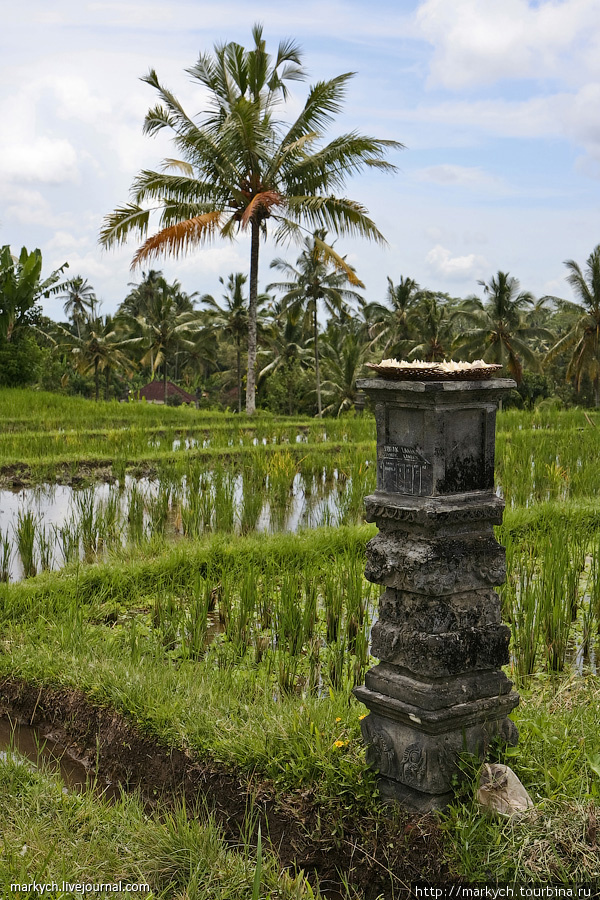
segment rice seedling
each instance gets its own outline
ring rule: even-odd
[[[198,533],[211,531],[213,526],[213,516],[215,501],[213,486],[209,474],[205,472],[199,482],[199,489],[197,493],[192,493],[191,498],[191,503],[192,507],[196,512],[195,518],[198,523]],[[190,500],[190,492],[188,489],[188,500]]]
[[[211,607],[214,603],[212,592],[209,588],[209,582],[198,572],[194,585],[193,593],[190,601],[185,608],[184,630],[182,638],[182,650],[184,657],[198,660],[205,650],[208,627],[208,617]]]
[[[34,577],[37,571],[35,557],[35,551],[36,537],[38,529],[38,523],[37,518],[31,510],[22,511],[20,510],[17,517],[16,536],[17,551],[21,562],[24,578]]]
[[[213,474],[214,510],[215,530],[225,532],[229,532],[233,531],[234,523],[234,507],[235,477],[230,470],[224,470],[223,466],[218,465]]]
[[[171,507],[171,492],[169,487],[159,483],[158,491],[155,496],[150,496],[147,501],[148,519],[148,529],[151,537],[164,537],[169,519],[169,514]]]
[[[312,612],[312,593],[309,588],[306,605],[307,609],[306,616],[303,616],[301,597],[302,580],[299,572],[293,570],[284,574],[280,586],[277,607],[274,613],[275,629],[277,646],[284,649],[292,656],[297,656],[304,642],[304,619],[310,619]]]
[[[10,539],[7,532],[3,534],[0,530],[0,582],[7,583],[10,577],[10,565],[12,554],[12,548]]]
[[[350,659],[346,638],[346,634],[340,633],[334,641],[328,643],[328,678],[332,688],[335,690],[342,690],[344,683],[344,679],[346,672],[346,666]]]
[[[540,556],[541,608],[541,628],[544,641],[548,667],[551,672],[561,672],[564,668],[569,636],[573,619],[578,606],[578,585],[583,563],[581,550],[574,541],[565,541],[564,531],[558,529],[545,535]]]
[[[331,644],[336,643],[340,634],[340,628],[342,616],[343,596],[339,583],[333,572],[326,573],[323,585],[323,597],[326,621],[326,643]]]
[[[96,510],[97,544],[98,551],[105,547],[111,548],[116,546],[121,543],[123,526],[120,499],[118,491],[111,490],[107,498],[99,503]]]
[[[242,534],[246,534],[255,529],[263,507],[263,499],[264,477],[262,471],[246,464],[242,470],[241,493],[241,506],[239,514],[240,528]]]
[[[64,565],[68,565],[79,559],[80,539],[80,534],[78,524],[72,519],[60,527],[54,526],[55,542],[59,544],[63,560]]]
[[[131,487],[128,497],[127,526],[127,533],[128,541],[132,544],[140,544],[144,538],[144,523],[145,501],[144,495],[135,482]]]
[[[239,600],[237,604],[231,605],[225,631],[227,638],[233,647],[236,657],[243,657],[249,649],[258,593],[255,573],[252,568],[246,568],[239,590]]]
[[[95,487],[90,487],[83,490],[77,491],[73,494],[74,504],[74,512],[77,518],[78,528],[83,548],[84,556],[88,561],[94,558],[98,548],[98,533],[95,503]]]
[[[171,651],[177,647],[182,632],[183,618],[179,601],[169,589],[164,586],[159,586],[155,596],[152,614],[152,623],[154,630],[160,634],[161,643],[166,650]]]
[[[38,555],[40,562],[40,567],[42,571],[47,571],[52,568],[54,553],[54,548],[55,540],[53,532],[49,529],[47,530],[44,525],[40,524],[37,530],[38,546]]]
[[[590,554],[588,574],[587,591],[589,606],[593,618],[597,624],[597,630],[600,635],[600,531],[590,546]]]

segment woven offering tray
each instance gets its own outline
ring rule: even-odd
[[[478,360],[473,363],[456,363],[452,362],[432,363],[424,363],[420,361],[409,363],[405,361],[385,360],[381,364],[366,363],[366,367],[370,368],[383,378],[396,381],[405,380],[483,380],[494,376],[503,366],[495,364],[486,364],[482,360]]]

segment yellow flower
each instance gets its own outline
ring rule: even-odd
[[[336,717],[335,722],[337,723],[341,722],[341,717]]]
[[[363,714],[359,716],[359,720],[363,720],[366,716],[368,714]]]
[[[333,745],[334,747],[339,748],[344,746],[346,742],[340,740],[336,740]]]

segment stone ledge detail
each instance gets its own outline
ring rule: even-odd
[[[379,659],[407,669],[414,674],[437,678],[480,670],[496,669],[509,662],[510,629],[503,624],[477,628],[467,628],[460,631],[432,634],[408,631],[380,621],[372,627],[372,653]]]
[[[491,535],[452,539],[419,539],[407,534],[392,535],[381,532],[368,542],[365,575],[368,580],[389,587],[421,594],[440,595],[480,590],[504,583],[506,572],[505,551]]]

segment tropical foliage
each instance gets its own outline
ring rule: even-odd
[[[460,298],[419,286],[411,277],[388,278],[386,296],[369,302],[354,270],[336,249],[337,261],[328,254],[325,231],[318,229],[306,240],[294,264],[279,256],[271,265],[288,279],[268,285],[268,291],[257,295],[258,407],[282,414],[339,415],[363,405],[355,381],[367,374],[363,364],[391,356],[427,360],[483,358],[500,364],[519,384],[509,403],[531,405],[551,395],[566,403],[579,402],[600,404],[600,245],[590,255],[583,270],[574,260],[567,261],[568,281],[579,303],[555,297],[536,298],[521,289],[516,278],[501,271],[482,283],[483,297]],[[0,299],[5,317],[0,338],[0,384],[13,385],[38,381],[44,388],[121,398],[152,380],[162,379],[162,402],[169,402],[168,381],[178,382],[202,402],[241,410],[249,327],[248,276],[238,271],[221,278],[222,298],[185,292],[178,281],[168,282],[160,270],[150,270],[134,283],[113,316],[99,316],[95,289],[81,276],[59,284],[62,267],[45,280],[40,279],[41,255],[22,251],[20,263],[4,251],[4,275],[8,288]],[[58,324],[41,317],[35,301],[45,293],[60,293],[70,322]],[[28,274],[31,262],[35,262],[34,278]]]
[[[584,273],[575,260],[567,260],[565,264],[569,273],[566,279],[580,302],[572,305],[572,311],[577,311],[578,315],[576,320],[568,331],[554,346],[547,355],[550,360],[563,350],[569,350],[571,354],[567,367],[566,376],[568,380],[575,380],[579,391],[584,375],[593,383],[595,407],[600,406],[600,247],[598,244],[588,258]]]
[[[478,298],[473,298],[464,305],[461,311],[462,315],[471,326],[463,339],[459,341],[458,348],[469,355],[480,354],[485,362],[502,364],[518,383],[522,381],[524,360],[533,370],[539,370],[539,361],[531,346],[531,341],[540,338],[552,338],[548,329],[530,324],[526,314],[536,306],[531,292],[519,291],[519,280],[500,270],[488,283],[480,281],[486,300],[483,304]]]
[[[326,232],[318,229],[311,238],[305,238],[303,251],[298,258],[295,268],[283,259],[279,258],[272,260],[271,266],[288,276],[289,281],[270,284],[266,289],[283,292],[282,305],[290,308],[291,316],[297,316],[301,311],[305,315],[307,329],[312,329],[316,386],[317,412],[320,417],[322,411],[319,354],[319,333],[318,314],[320,305],[330,314],[334,315],[341,312],[346,301],[360,301],[361,296],[349,288],[351,284],[364,287],[355,274],[353,269],[341,259],[336,271],[329,255],[324,251]]]

